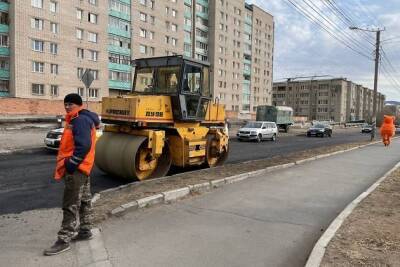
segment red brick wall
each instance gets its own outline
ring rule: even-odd
[[[62,115],[66,113],[63,106],[63,101],[55,100],[26,99],[20,98],[0,98],[0,115],[6,116],[19,115]],[[99,113],[101,113],[101,102],[89,102],[89,110]],[[83,105],[86,107],[86,104]]]

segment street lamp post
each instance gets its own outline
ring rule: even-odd
[[[358,30],[371,32],[375,32],[376,34],[375,55],[375,63],[374,84],[373,105],[372,122],[371,141],[375,139],[376,126],[377,108],[377,91],[379,67],[380,42],[380,37],[381,31],[384,31],[384,29],[379,29],[381,28],[375,29],[364,29],[356,27],[352,26],[354,27],[348,27],[352,30]]]

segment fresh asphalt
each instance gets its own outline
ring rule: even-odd
[[[61,207],[63,184],[52,180],[55,163],[55,154],[44,149],[30,154],[23,154],[0,155],[0,214],[17,213],[28,210],[43,208]],[[249,142],[239,142],[235,139],[230,140],[230,150],[228,163],[234,163],[257,159],[267,158],[310,149],[326,146],[368,140],[369,136],[353,130],[348,132],[334,134],[332,138],[308,138],[304,136],[289,136],[278,138],[277,142],[265,141],[261,143]],[[92,191],[96,192],[121,185],[128,182],[107,175],[95,168],[92,174]]]
[[[126,214],[123,218],[116,218],[106,221],[101,225],[103,238],[109,261],[114,266],[200,266],[304,266],[308,256],[317,240],[335,217],[353,200],[400,161],[400,140],[396,139],[388,149],[381,144],[376,144],[363,148],[270,173],[253,177],[245,181],[229,185],[200,196],[183,200],[174,204],[161,206]]]

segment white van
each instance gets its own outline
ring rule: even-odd
[[[238,134],[237,132],[237,137],[239,141],[246,140],[254,140],[258,142],[260,142],[263,140],[269,140],[276,141],[278,131],[277,126],[275,122],[261,121],[251,121],[246,123],[246,125],[239,129]]]

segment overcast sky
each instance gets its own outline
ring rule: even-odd
[[[247,2],[256,4],[274,16],[275,30],[274,80],[279,82],[283,78],[300,76],[323,75],[331,75],[335,77],[343,77],[356,83],[373,89],[374,62],[372,60],[376,33],[356,32],[348,29],[350,22],[343,17],[339,18],[334,13],[335,8],[345,14],[357,27],[385,27],[381,40],[393,39],[382,43],[383,49],[391,65],[385,60],[379,76],[378,91],[386,95],[386,99],[400,101],[400,0],[329,0],[332,5],[326,0],[290,0],[301,8],[306,8],[310,14],[332,28],[335,36],[343,36],[349,46],[365,55],[363,56],[351,50],[324,31],[295,10],[288,0],[255,0]],[[391,75],[398,80],[393,81]],[[318,11],[319,16],[311,7]],[[370,56],[370,60],[364,56]]]

